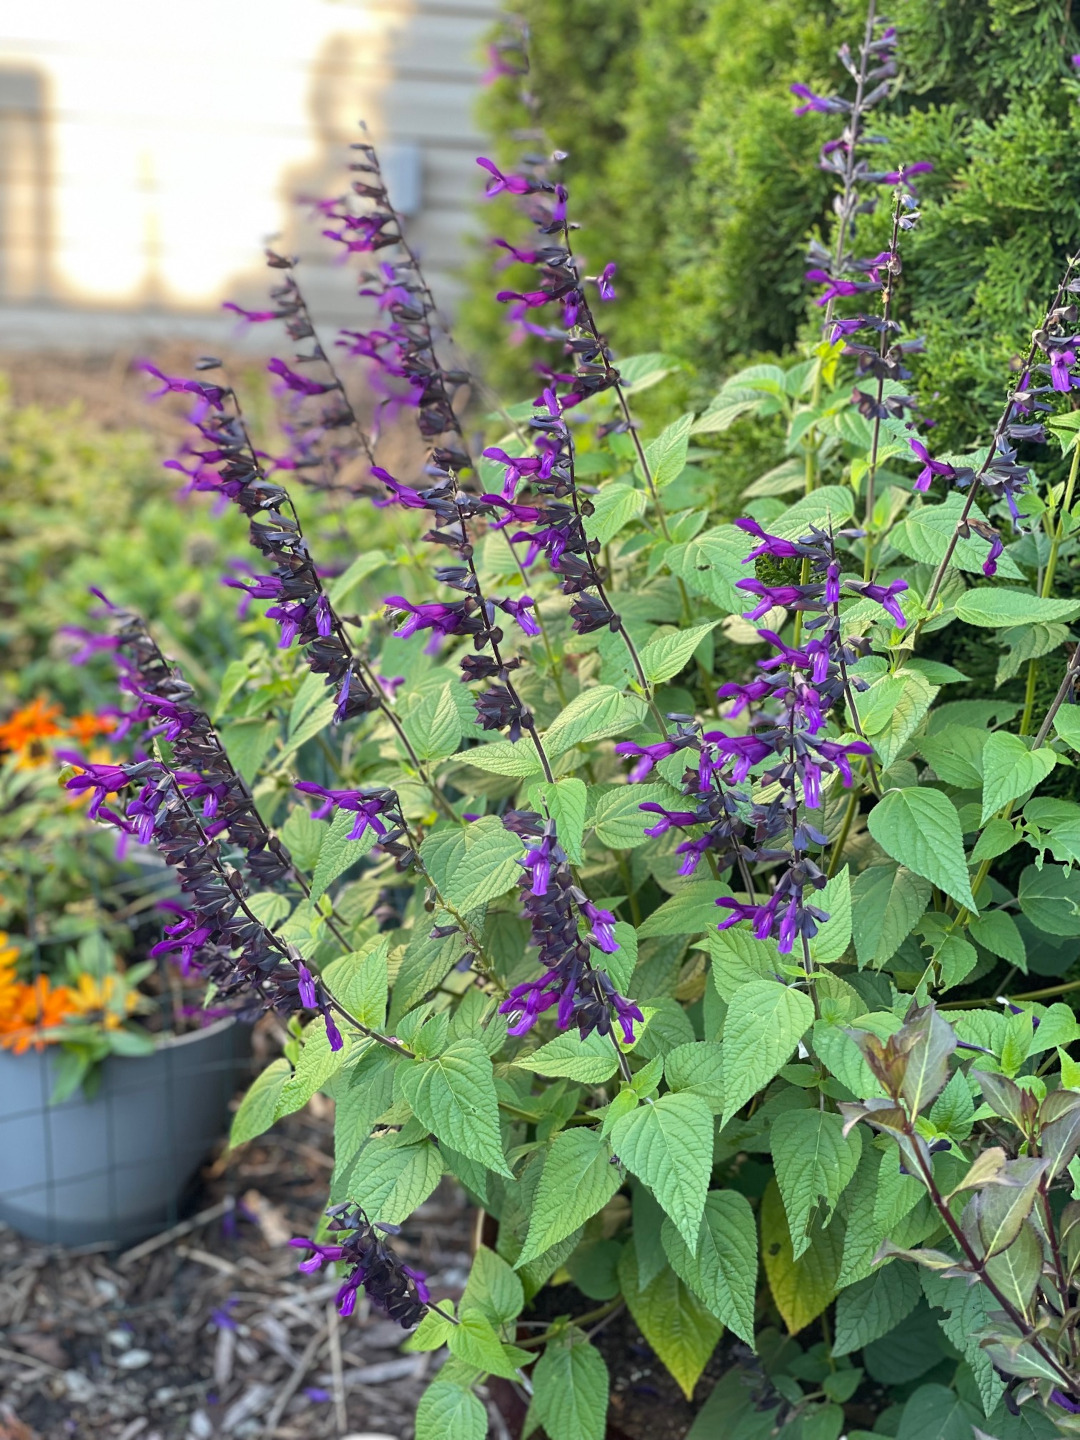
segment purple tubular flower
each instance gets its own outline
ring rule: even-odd
[[[861,586],[861,593],[867,598],[875,601],[881,605],[895,622],[898,628],[903,629],[906,625],[906,619],[895,597],[909,588],[905,580],[899,579],[890,583],[887,587],[868,583]]]
[[[389,612],[405,617],[393,632],[396,638],[408,638],[421,629],[431,629],[438,635],[452,635],[470,627],[466,624],[470,606],[469,601],[451,603],[430,602],[414,605],[400,596],[388,596],[384,602]]]
[[[818,96],[802,83],[792,83],[789,87],[790,92],[804,103],[793,108],[796,116],[803,116],[811,112],[825,114],[847,113],[851,108],[850,103],[838,97],[826,97]]]
[[[535,603],[531,597],[526,595],[517,600],[510,598],[496,601],[497,606],[511,616],[517,623],[525,635],[532,637],[540,634],[541,630],[539,625],[528,612],[535,609]]]
[[[736,527],[759,539],[762,543],[745,557],[744,563],[750,563],[763,555],[770,555],[776,558],[797,558],[800,554],[800,550],[794,543],[774,536],[768,535],[756,521],[748,517],[742,517],[733,521]]]
[[[357,818],[347,838],[351,840],[360,840],[370,826],[379,837],[385,837],[389,832],[390,827],[383,823],[383,816],[390,816],[392,825],[396,826],[397,797],[394,791],[383,788],[375,788],[368,790],[330,790],[312,782],[300,781],[293,787],[304,793],[323,797],[333,808],[355,813]]]
[[[597,907],[588,901],[583,901],[579,907],[583,916],[589,921],[592,937],[598,949],[607,953],[615,953],[619,948],[614,933],[615,917],[612,912]]]
[[[522,176],[504,175],[492,161],[485,157],[477,157],[476,162],[480,167],[487,171],[492,178],[487,181],[485,187],[485,195],[490,198],[497,194],[505,192],[510,194],[521,195],[529,194],[534,188],[531,181]]]
[[[640,781],[651,771],[656,762],[673,754],[681,747],[671,739],[644,745],[629,741],[618,742],[615,746],[615,753],[619,755],[640,757],[632,768],[628,777],[631,782]]]
[[[609,262],[603,269],[596,282],[600,299],[604,301],[610,301],[615,299],[613,280],[617,267],[615,262]]]
[[[357,1292],[362,1288],[374,1304],[406,1330],[415,1327],[425,1314],[431,1298],[423,1273],[404,1264],[386,1242],[386,1233],[397,1233],[397,1227],[373,1224],[359,1206],[348,1203],[330,1208],[328,1229],[334,1238],[331,1244],[297,1237],[289,1242],[292,1247],[311,1251],[310,1257],[298,1266],[305,1273],[316,1273],[324,1264],[341,1263],[351,1268],[337,1295],[338,1312],[344,1316],[351,1315],[355,1308]]]
[[[65,780],[65,788],[78,795],[89,790],[94,792],[88,811],[89,818],[98,819],[107,796],[123,791],[131,782],[130,767],[109,764],[91,763],[75,752],[57,750],[55,756],[66,764],[81,766],[81,772]]]
[[[287,389],[304,396],[313,396],[325,394],[338,387],[333,384],[316,381],[293,370],[282,359],[274,358],[268,362],[267,369],[270,373],[277,375],[284,383]]]
[[[923,467],[916,479],[914,488],[922,493],[928,490],[934,476],[941,476],[951,481],[955,479],[957,472],[953,467],[945,462],[934,460],[923,443],[913,438],[909,443],[914,453],[923,463]]]

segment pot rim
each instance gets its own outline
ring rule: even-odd
[[[155,1043],[153,1051],[140,1055],[126,1055],[111,1053],[103,1058],[101,1063],[145,1061],[164,1051],[214,1037],[240,1023],[236,1016],[225,1016],[213,1021],[208,1025],[181,1035],[170,1032],[160,1033],[154,1036]],[[20,1056],[0,1049],[0,1059],[8,1055],[12,1060],[19,1061],[32,1057],[44,1062],[48,1060],[52,1049],[51,1045],[40,1050],[29,1049]]]

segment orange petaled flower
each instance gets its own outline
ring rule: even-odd
[[[56,722],[56,717],[61,713],[59,705],[50,705],[40,697],[13,714],[8,721],[0,725],[0,752],[11,752],[17,756],[19,768],[29,768],[42,763],[49,758],[48,748],[43,744],[46,740],[62,733],[60,726]]]
[[[56,1038],[45,1033],[60,1025],[66,1015],[73,1013],[69,990],[62,986],[52,988],[47,977],[39,976],[33,983],[17,985],[14,1006],[6,1013],[0,1014],[0,1047],[13,1050],[17,1054],[22,1054],[32,1046],[39,1051],[48,1043]]]
[[[66,720],[65,725],[68,734],[81,745],[89,745],[96,737],[109,734],[116,728],[115,718],[105,715],[98,715],[91,712],[86,712]]]

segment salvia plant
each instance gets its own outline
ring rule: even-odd
[[[357,289],[378,311],[373,325],[320,336],[289,256],[272,252],[272,303],[245,320],[283,327],[296,352],[273,362],[286,450],[265,450],[218,360],[158,386],[191,402],[191,441],[174,461],[187,485],[243,512],[258,559],[225,578],[278,627],[277,649],[254,618],[211,711],[120,597],[101,597],[101,641],[118,663],[131,759],[106,766],[72,757],[67,786],[91,794],[90,812],[173,865],[181,893],[160,948],[241,1013],[276,1012],[290,1038],[242,1101],[231,1138],[243,1143],[323,1089],[336,1100],[336,1162],[324,1228],[297,1243],[305,1272],[337,1266],[343,1315],[363,1296],[412,1331],[410,1348],[450,1352],[419,1406],[418,1440],[481,1440],[492,1377],[515,1386],[551,1440],[600,1440],[610,1393],[600,1331],[623,1306],[689,1398],[726,1329],[729,1371],[707,1404],[714,1433],[834,1440],[881,1398],[880,1384],[933,1374],[906,1402],[900,1434],[1017,1436],[1080,1432],[1080,1083],[1070,979],[1025,991],[1020,975],[1063,976],[1080,924],[1080,804],[1069,798],[1080,740],[1074,598],[1055,594],[1076,554],[1078,314],[1072,262],[1009,377],[998,424],[966,454],[940,454],[910,381],[920,345],[896,320],[905,236],[918,224],[918,158],[886,162],[873,125],[895,87],[897,35],[871,8],[862,42],[839,53],[852,81],[844,96],[795,87],[798,109],[823,130],[821,165],[837,182],[834,226],[810,251],[819,336],[795,364],[758,364],[732,377],[704,413],[646,426],[634,407],[669,371],[662,353],[616,358],[603,328],[619,282],[614,261],[579,255],[572,199],[540,134],[516,169],[480,159],[487,194],[514,197],[533,232],[495,241],[510,326],[545,353],[532,400],[504,407],[461,369],[369,143],[356,145],[351,193],[316,205],[327,238],[361,265]],[[394,1236],[446,1173],[496,1222],[458,1302],[437,1298]],[[734,524],[710,511],[711,437],[757,416],[785,434],[786,460],[753,484]],[[958,634],[998,652],[998,693],[949,702]],[[313,532],[355,506],[378,541],[337,571],[320,560]],[[415,413],[427,458],[403,475],[381,464],[381,436],[402,409]],[[495,45],[495,72],[528,76],[522,34]],[[345,389],[356,363],[367,372],[375,419]],[[928,1324],[939,1337],[921,1370],[909,1354]],[[546,1285],[548,1322],[520,1318]],[[489,414],[465,423],[467,393]],[[888,244],[864,254],[868,228]]]

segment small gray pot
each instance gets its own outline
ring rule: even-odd
[[[186,1184],[226,1126],[229,1105],[249,1054],[250,1030],[228,1017],[187,1035],[162,1038],[153,1054],[140,1057],[109,1056],[103,1063],[99,1087],[90,1100],[80,1090],[56,1106],[49,1103],[55,1080],[54,1058],[49,1049],[17,1055],[0,1050],[0,1221],[34,1239],[71,1246],[107,1243],[124,1246],[175,1223]]]

